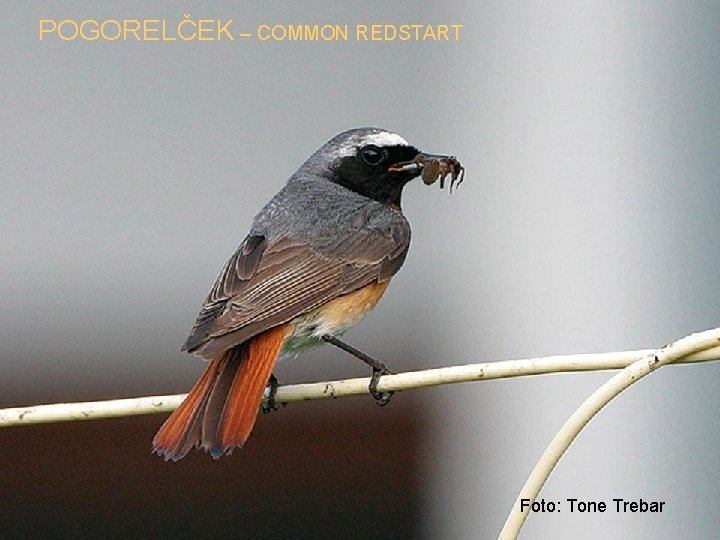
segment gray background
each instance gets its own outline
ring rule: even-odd
[[[353,344],[388,361],[398,370],[553,354],[651,347],[718,324],[720,221],[720,8],[713,2],[467,2],[455,3],[218,2],[6,3],[0,27],[3,54],[0,72],[0,335],[1,405],[187,391],[203,365],[178,350],[215,275],[245,233],[255,212],[315,148],[341,129],[374,124],[398,131],[421,149],[456,153],[467,167],[466,182],[455,196],[415,184],[405,190],[404,207],[415,234],[409,259],[376,311],[347,336]],[[569,514],[535,514],[527,521],[524,538],[710,538],[720,526],[719,365],[666,368],[626,392],[590,423],[561,462],[541,494],[546,500],[623,498],[667,501],[663,514]],[[418,391],[433,423],[422,452],[424,471],[422,533],[425,538],[491,538],[497,534],[517,492],[548,441],[574,408],[609,374],[545,376]],[[235,18],[233,29],[251,32],[261,23],[463,23],[459,43],[259,42],[126,43],[38,41],[38,19],[179,18]],[[365,372],[333,350],[312,352],[278,370],[282,382],[319,380]]]

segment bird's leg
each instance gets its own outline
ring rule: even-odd
[[[391,374],[393,373],[381,362],[356,349],[348,344],[342,341],[336,337],[329,334],[324,334],[321,338],[326,342],[335,346],[354,356],[370,366],[373,372],[369,386],[369,391],[372,396],[380,406],[386,405],[390,400],[394,392],[379,392],[377,388],[382,375]]]
[[[267,413],[278,410],[276,405],[275,398],[279,384],[277,379],[275,375],[271,373],[268,383],[268,396],[266,401],[261,404],[261,409],[263,413]]]

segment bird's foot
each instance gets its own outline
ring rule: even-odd
[[[394,373],[381,362],[344,342],[336,337],[328,334],[322,336],[323,340],[339,348],[361,360],[373,369],[373,373],[369,387],[369,391],[372,396],[380,406],[386,405],[390,400],[394,392],[380,392],[377,387],[382,376]]]
[[[268,384],[268,396],[266,400],[261,405],[261,409],[264,414],[274,411],[278,410],[275,398],[279,384],[277,379],[274,374],[271,374]]]
[[[393,373],[386,369],[373,368],[373,372],[369,386],[369,392],[376,401],[377,405],[383,406],[387,405],[390,401],[395,392],[391,391],[387,392],[381,392],[378,390],[378,386],[381,376],[391,374]]]

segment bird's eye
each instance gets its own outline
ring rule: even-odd
[[[369,145],[362,148],[360,152],[363,160],[369,165],[373,166],[377,165],[381,163],[385,157],[383,150],[373,145]]]

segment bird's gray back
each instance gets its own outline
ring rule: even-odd
[[[265,236],[270,243],[281,237],[288,237],[304,241],[320,251],[330,249],[347,238],[365,230],[380,233],[384,236],[406,236],[409,242],[410,226],[405,217],[397,210],[361,195],[323,178],[298,172],[292,176],[286,185],[267,203],[254,219],[250,234]]]

